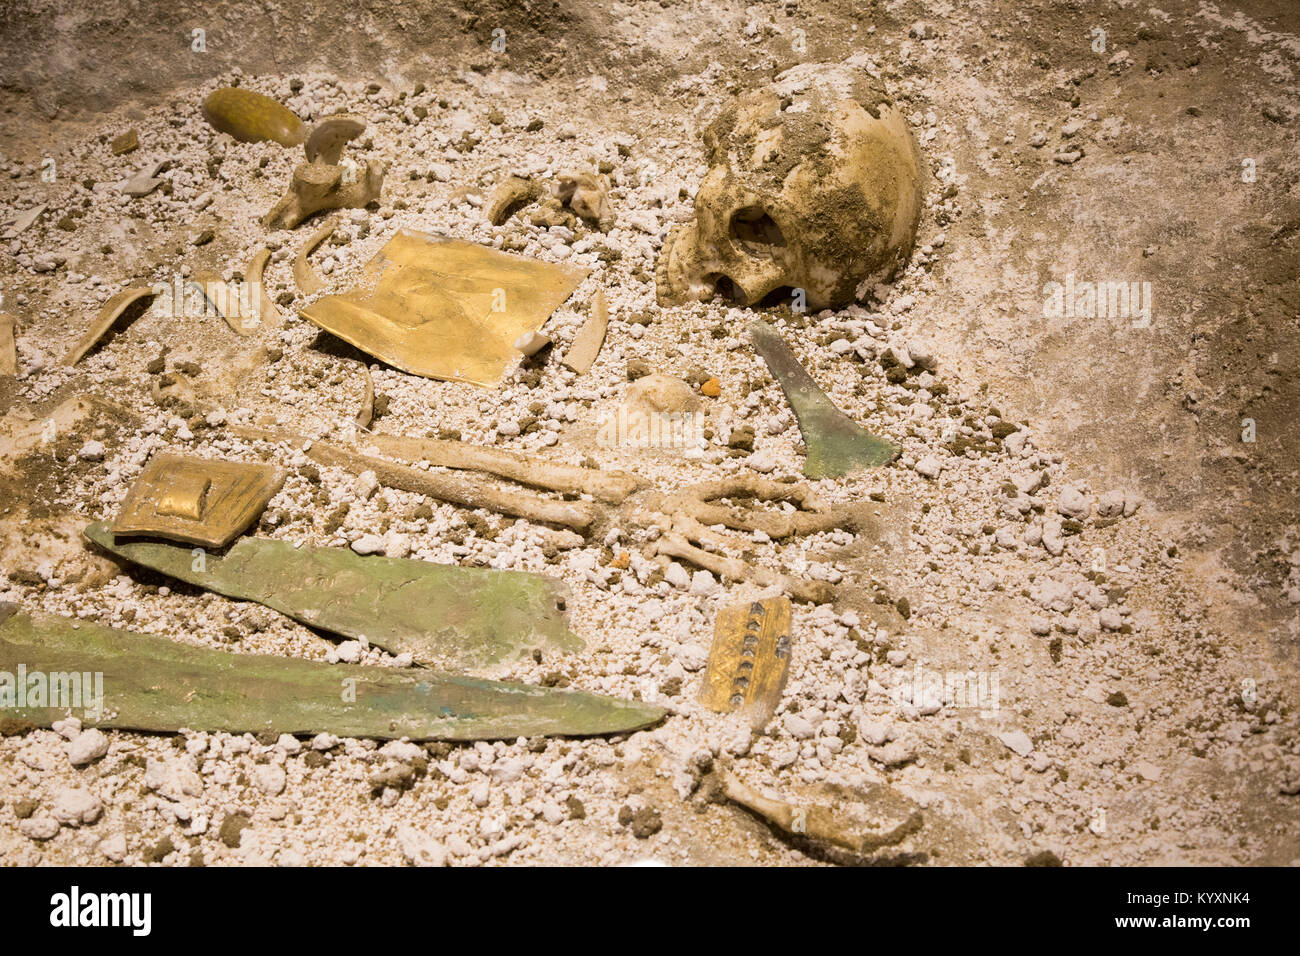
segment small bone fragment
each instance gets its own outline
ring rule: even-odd
[[[151,287],[131,287],[110,298],[102,308],[95,321],[85,335],[64,357],[63,364],[67,366],[73,366],[92,349],[122,315],[135,303],[146,298],[151,302],[158,293]]]
[[[0,238],[8,240],[15,238],[31,227],[48,206],[45,204],[40,204],[18,215],[8,223],[10,227]]]
[[[602,231],[607,231],[614,223],[614,214],[609,198],[609,178],[604,175],[583,172],[579,173],[563,173],[559,175],[553,188],[554,195],[581,217],[597,223]]]
[[[513,347],[527,357],[535,355],[551,343],[550,337],[536,331],[529,331],[518,337],[513,343]]]
[[[550,197],[538,204],[537,208],[529,211],[527,219],[534,225],[544,228],[559,226],[573,228],[577,223],[577,218],[558,198]]]
[[[486,208],[486,217],[493,226],[501,226],[520,208],[539,199],[543,191],[540,186],[523,177],[511,176],[493,189]]]
[[[306,156],[309,162],[334,166],[339,164],[345,145],[365,131],[366,123],[362,118],[349,113],[339,113],[321,119],[313,128],[304,145]]]
[[[560,551],[585,546],[585,540],[582,535],[567,529],[559,528],[552,528],[538,525],[533,530],[533,535],[546,556],[551,557]]]
[[[620,503],[642,486],[644,482],[636,476],[625,472],[610,472],[542,460],[501,449],[488,448],[455,441],[372,434],[366,440],[377,447],[382,453],[414,461],[425,460],[436,466],[481,471],[524,484],[564,493],[587,494],[606,502]]]
[[[159,161],[140,169],[135,176],[123,181],[120,185],[120,192],[137,199],[148,195],[155,189],[163,183],[163,179],[158,177],[158,173],[165,164],[165,161]]]
[[[830,809],[820,806],[797,807],[785,802],[765,797],[720,767],[717,772],[722,791],[726,798],[742,806],[768,821],[786,833],[843,848],[859,854],[866,854],[885,847],[895,846],[908,836],[920,830],[923,823],[923,817],[920,811],[913,812],[908,819],[891,830],[881,834],[858,834],[836,821]]]
[[[361,408],[355,420],[358,427],[368,429],[374,417],[374,382],[368,366],[362,366],[365,383],[365,389]]]
[[[826,582],[802,580],[764,568],[752,566],[741,560],[706,551],[691,544],[684,535],[672,532],[661,536],[653,545],[655,553],[686,560],[715,574],[736,581],[752,581],[763,587],[777,587],[793,599],[815,604],[828,603],[834,600],[834,589]]]
[[[258,300],[258,312],[257,317],[265,327],[280,327],[284,319],[264,287],[264,270],[272,252],[268,248],[263,248],[254,255],[245,270],[245,283],[252,289]]]
[[[291,229],[316,212],[327,209],[361,208],[380,197],[385,173],[385,166],[377,160],[369,160],[355,178],[344,175],[345,166],[319,163],[303,163],[295,168],[289,188],[285,195],[262,219],[263,226],[270,229]]]
[[[324,289],[326,284],[313,270],[307,258],[315,248],[333,233],[337,221],[332,218],[307,239],[294,260],[293,271],[295,281],[300,291],[307,296],[314,295]]]
[[[606,298],[602,290],[597,290],[591,301],[589,316],[577,334],[563,361],[564,365],[580,375],[587,372],[597,358],[606,335],[609,317]]]
[[[595,519],[594,510],[586,503],[557,501],[517,492],[471,477],[427,472],[379,458],[354,453],[342,448],[299,436],[240,426],[232,429],[233,433],[244,438],[274,442],[286,441],[298,445],[311,445],[303,451],[318,464],[340,467],[355,474],[372,471],[380,483],[396,489],[423,495],[469,508],[483,508],[535,521],[585,530]]]
[[[15,336],[16,320],[13,316],[0,312],[0,375],[13,376],[17,374],[17,362]]]

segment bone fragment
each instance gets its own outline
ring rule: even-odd
[[[529,331],[518,337],[514,342],[513,347],[527,357],[535,355],[551,343],[550,337],[536,331]]]
[[[11,315],[4,313],[0,313],[0,375],[13,376],[17,374],[17,361],[15,337],[16,319]]]
[[[145,298],[152,300],[157,294],[154,289],[147,287],[133,287],[122,291],[108,300],[102,308],[93,324],[83,337],[64,357],[63,364],[67,366],[73,366],[85,356],[127,310],[133,304]]]
[[[366,121],[357,116],[345,112],[322,118],[313,128],[304,145],[305,152],[309,162],[335,166],[339,164],[343,150],[347,143],[359,136],[366,129]]]
[[[592,299],[588,317],[579,331],[563,360],[563,364],[578,374],[582,374],[588,371],[598,356],[607,332],[609,317],[606,298],[602,290],[597,290]]]
[[[553,186],[553,194],[583,219],[596,222],[603,233],[613,226],[615,218],[609,195],[610,182],[607,175],[582,172],[569,172],[558,175]]]
[[[543,192],[542,187],[525,178],[517,176],[511,176],[494,188],[489,200],[485,212],[487,220],[494,226],[501,226],[521,207],[539,199]]]
[[[47,207],[47,204],[40,204],[14,217],[9,223],[9,227],[0,238],[7,240],[14,239],[33,225]]]
[[[570,494],[589,494],[602,501],[620,503],[644,484],[636,475],[618,471],[604,471],[542,460],[502,449],[494,449],[455,441],[372,434],[365,439],[385,454],[414,461],[425,460],[436,466],[482,471],[527,485]]]
[[[728,558],[692,545],[684,534],[669,532],[661,536],[652,546],[656,553],[686,560],[715,574],[736,581],[751,581],[763,587],[778,587],[792,599],[816,604],[834,601],[834,588],[827,582],[803,580],[764,568],[750,565],[740,559]]]
[[[291,229],[316,212],[327,209],[361,208],[378,199],[382,190],[385,168],[381,161],[369,160],[354,177],[347,166],[305,162],[295,168],[289,188],[285,195],[263,218],[262,224],[269,229]]]
[[[355,420],[358,427],[368,429],[373,420],[374,412],[374,385],[373,378],[367,366],[362,367],[365,383],[365,390],[360,411]]]
[[[255,320],[251,314],[244,315],[238,297],[233,295],[230,286],[213,272],[201,272],[196,274],[186,283],[197,287],[205,300],[233,331],[242,336],[248,336],[257,331],[260,325],[260,320]],[[249,301],[250,309],[256,307]]]
[[[371,470],[382,485],[427,496],[465,507],[487,509],[530,520],[585,530],[595,519],[594,509],[586,503],[557,501],[510,490],[474,477],[428,472],[382,459],[355,453],[343,448],[308,439],[304,436],[280,433],[244,426],[231,428],[232,433],[248,439],[290,443],[301,446],[308,457],[320,464],[342,468],[356,474]]]
[[[269,327],[280,327],[284,321],[282,316],[267,292],[264,283],[264,270],[272,252],[264,247],[254,255],[245,270],[245,281],[258,295],[258,317],[263,325]]]
[[[316,247],[332,234],[336,226],[336,220],[331,218],[307,239],[294,260],[293,271],[295,281],[300,291],[307,296],[314,295],[324,289],[326,284],[315,272],[308,261],[308,257]]]
[[[721,767],[717,772],[722,791],[726,798],[742,806],[768,821],[784,832],[846,849],[859,854],[866,854],[882,848],[897,845],[908,836],[920,830],[924,818],[919,811],[913,812],[905,822],[882,834],[861,834],[836,821],[830,809],[817,805],[801,807],[766,797],[742,782]]]

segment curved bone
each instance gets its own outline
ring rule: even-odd
[[[265,290],[264,281],[264,270],[272,252],[264,247],[253,256],[245,270],[245,282],[258,294],[258,317],[263,325],[270,327],[280,327],[283,322],[283,317]]]
[[[574,339],[563,360],[563,364],[578,374],[582,374],[588,371],[598,356],[607,332],[609,317],[607,304],[604,292],[598,289],[592,298],[588,317]]]
[[[67,366],[73,366],[86,354],[127,310],[130,306],[146,297],[151,300],[158,294],[152,287],[133,287],[122,291],[108,300],[102,308],[95,321],[85,335],[64,357],[63,364]]]
[[[908,836],[920,830],[923,824],[923,814],[919,811],[913,812],[905,821],[888,831],[878,834],[860,834],[836,820],[831,810],[823,806],[813,805],[798,807],[786,802],[766,797],[742,782],[726,770],[719,767],[717,774],[725,797],[767,820],[786,833],[837,846],[861,854],[866,854],[885,847],[897,845]]]
[[[505,223],[518,209],[540,198],[543,191],[540,186],[523,177],[511,176],[494,189],[485,212],[486,217],[492,225],[499,226]]]
[[[306,296],[314,295],[324,289],[326,284],[315,272],[308,261],[308,257],[318,245],[332,234],[336,226],[336,220],[330,219],[306,240],[293,262],[293,274],[299,290]]]
[[[232,296],[230,286],[214,273],[205,271],[197,273],[187,280],[186,287],[195,286],[203,297],[206,304],[222,318],[233,331],[242,336],[252,335],[259,327],[261,321],[255,321],[251,324],[245,324],[249,317],[241,315],[241,304],[236,296]]]

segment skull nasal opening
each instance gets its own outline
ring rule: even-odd
[[[706,278],[706,282],[712,285],[714,293],[726,302],[734,305],[743,306],[748,305],[748,299],[739,285],[728,276],[724,274],[711,274]]]
[[[779,226],[761,206],[747,206],[732,212],[729,224],[729,236],[752,255],[770,255],[775,247],[784,247],[787,243]]]

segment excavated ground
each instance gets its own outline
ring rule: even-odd
[[[373,4],[363,17],[292,3],[174,5],[128,15],[26,0],[7,12],[0,43],[0,220],[47,204],[0,262],[0,309],[17,317],[18,377],[0,380],[0,600],[226,650],[403,666],[378,649],[347,648],[257,605],[238,604],[106,561],[79,537],[85,522],[111,517],[148,456],[160,450],[288,464],[291,474],[255,533],[325,545],[378,536],[386,553],[555,574],[572,586],[571,621],[587,650],[501,666],[487,675],[656,700],[672,711],[662,726],[622,738],[425,746],[110,732],[107,756],[74,768],[61,734],[37,729],[0,738],[0,851],[6,863],[621,863],[649,859],[671,864],[863,862],[790,837],[715,796],[706,769],[720,763],[761,792],[798,804],[827,804],[870,834],[922,813],[922,828],[868,858],[873,863],[1286,864],[1298,861],[1300,568],[1297,457],[1300,20],[1292,4],[933,3]],[[224,142],[198,113],[205,94],[236,79],[311,118],[346,108],[371,124],[355,155],[390,167],[378,206],[352,216],[313,260],[331,288],[345,288],[399,227],[443,233],[593,270],[546,327],[562,355],[599,288],[610,298],[611,331],[593,371],[576,378],[553,360],[514,372],[500,391],[426,380],[371,362],[382,432],[440,435],[640,473],[665,492],[734,473],[800,478],[803,443],[783,397],[742,330],[755,314],[771,318],[840,408],[905,449],[894,466],[816,485],[823,499],[874,511],[873,531],[736,543],[750,561],[834,584],[833,605],[795,605],[791,678],[779,714],[760,735],[696,702],[718,609],[771,593],[754,584],[687,576],[640,557],[650,538],[628,509],[611,509],[581,546],[557,549],[543,529],[373,486],[289,449],[232,438],[228,423],[267,422],[322,438],[344,436],[363,396],[365,358],[302,320],[290,260],[317,222],[270,234],[257,221],[282,193],[298,154],[275,145]],[[903,102],[928,165],[918,249],[904,275],[863,306],[809,316],[708,304],[661,310],[654,298],[655,255],[670,227],[691,218],[691,197],[704,172],[697,136],[727,98],[797,63],[859,56]],[[241,340],[219,319],[176,319],[151,309],[70,370],[58,363],[107,298],[125,286],[210,269],[230,278],[265,244],[275,249],[265,278],[288,320],[265,339]],[[712,442],[703,457],[603,447],[596,437],[641,366],[722,388],[706,405]],[[610,232],[484,222],[482,201],[507,174],[546,175],[606,163],[617,219]],[[1045,285],[1074,280],[1150,283],[1150,320],[1050,314]],[[995,678],[999,698],[934,705],[910,691],[929,674]],[[151,160],[168,161],[164,187],[138,200],[115,186]],[[194,406],[158,403],[159,376],[181,369],[194,382]],[[1086,517],[1060,513],[1067,487],[1092,500]],[[141,148],[115,157],[109,141],[134,127]],[[1110,491],[1129,516],[1104,518],[1095,506]],[[902,374],[891,346],[929,360]]]

